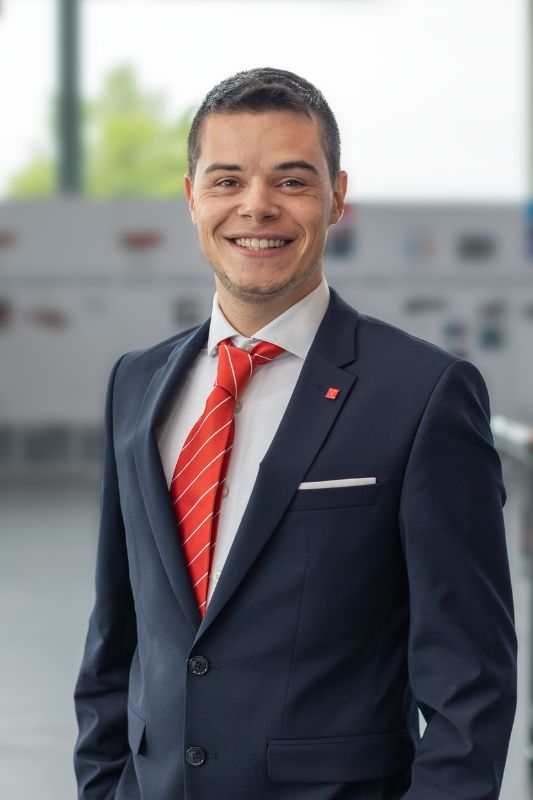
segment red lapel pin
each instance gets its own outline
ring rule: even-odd
[[[326,391],[325,397],[329,399],[336,399],[336,398],[339,393],[339,389],[332,387],[330,387],[327,392]]]

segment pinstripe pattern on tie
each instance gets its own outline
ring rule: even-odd
[[[216,542],[220,509],[226,475],[235,433],[234,408],[254,370],[284,352],[283,348],[267,342],[260,342],[249,352],[234,346],[228,337],[219,344],[217,376],[203,413],[194,425],[186,438],[178,458],[170,486],[170,494],[176,518],[178,532],[201,617],[205,616],[208,588],[214,547]]]

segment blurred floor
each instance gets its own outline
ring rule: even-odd
[[[0,618],[2,647],[0,657],[0,783],[2,796],[9,800],[72,800],[76,795],[72,763],[72,751],[76,733],[72,696],[93,595],[93,580],[98,514],[98,484],[66,483],[0,485]],[[529,800],[525,752],[528,709],[529,607],[529,585],[520,556],[520,505],[527,488],[515,473],[505,467],[509,500],[505,510],[520,646],[519,677],[519,706],[509,752],[501,800]]]

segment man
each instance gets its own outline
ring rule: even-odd
[[[211,320],[142,351],[125,354],[112,369],[106,404],[106,440],[95,602],[75,696],[80,731],[75,756],[80,798],[96,800],[491,800],[498,797],[515,707],[516,640],[502,510],[505,498],[500,462],[491,437],[489,400],[482,376],[472,363],[349,306],[326,283],[321,262],[328,228],[341,218],[348,177],[339,167],[339,137],[335,120],[320,91],[298,76],[282,70],[253,69],[224,80],[207,95],[191,126],[185,192],[205,257],[213,270],[216,289]],[[420,738],[418,708],[428,724]]]

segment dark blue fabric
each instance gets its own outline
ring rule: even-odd
[[[101,520],[96,571],[96,596],[75,695],[79,734],[74,758],[80,799],[93,800],[495,800],[498,796],[516,704],[516,643],[502,507],[506,500],[500,461],[491,436],[489,400],[484,380],[474,364],[382,321],[356,312],[331,288],[331,300],[276,435],[261,464],[254,489],[203,621],[199,615],[178,539],[155,433],[208,334],[209,321],[145,350],[125,354],[111,372],[106,404],[105,457],[101,489]],[[299,482],[375,476],[377,485],[299,491]],[[187,665],[193,654],[206,657],[209,669],[198,675]],[[190,764],[185,755],[190,747],[202,747],[205,757],[201,765]],[[418,735],[417,707],[428,721],[423,738]],[[323,397],[330,386],[340,389],[335,401]]]

